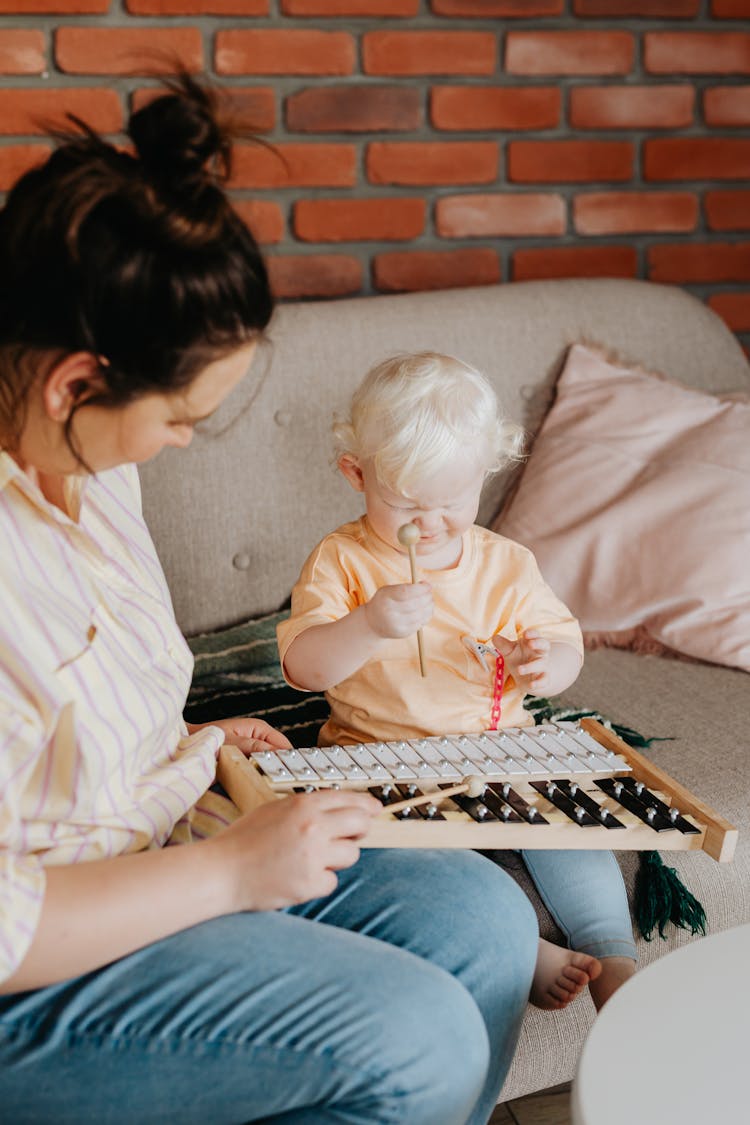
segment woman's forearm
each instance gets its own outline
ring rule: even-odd
[[[359,854],[358,840],[365,835],[371,819],[380,813],[381,805],[367,793],[331,790],[268,801],[246,814],[211,839],[188,845],[177,845],[110,859],[46,869],[47,883],[41,917],[27,955],[13,976],[0,984],[0,993],[40,987],[91,971],[147,945],[199,923],[237,911],[274,910],[330,894],[336,886],[335,872],[356,862]]]
[[[12,977],[0,983],[0,992],[13,992],[44,986],[88,972],[180,930],[234,910],[231,877],[220,860],[222,856],[212,840],[187,846],[177,846],[114,858],[46,869],[46,890],[39,924],[27,955]]]
[[[383,638],[374,633],[368,624],[365,606],[361,606],[334,622],[312,626],[296,637],[285,654],[284,669],[286,676],[296,685],[307,690],[322,691],[340,683],[355,672],[368,660],[374,656],[383,643]]]

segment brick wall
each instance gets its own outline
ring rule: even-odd
[[[231,89],[279,154],[248,144],[238,145],[231,192],[268,253],[276,290],[283,298],[324,297],[564,276],[640,277],[683,285],[710,303],[750,348],[750,0],[0,0],[0,191],[46,150],[37,121],[68,109],[116,137],[131,101],[142,98],[169,54]]]

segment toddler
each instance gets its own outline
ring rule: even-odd
[[[553,696],[571,685],[581,669],[583,647],[578,623],[545,583],[529,550],[474,523],[485,478],[519,456],[522,432],[501,416],[493,388],[477,370],[453,357],[427,352],[390,358],[370,371],[353,397],[349,419],[334,423],[338,468],[352,487],[364,495],[365,515],[327,535],[308,558],[292,593],[291,616],[277,628],[281,661],[287,681],[300,689],[324,691],[332,712],[319,737],[320,745],[349,744],[533,725],[533,717],[522,707],[525,694]],[[540,1007],[561,1008],[588,984],[597,1009],[635,969],[635,949],[627,901],[619,866],[610,852],[533,850],[520,853],[536,887],[570,944],[567,951],[542,940],[531,998]],[[425,580],[412,584],[405,550],[397,533],[407,523],[417,526],[416,558]],[[415,633],[422,631],[427,675],[421,676]]]

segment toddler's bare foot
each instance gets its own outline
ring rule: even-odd
[[[530,1003],[542,1009],[555,1010],[563,1008],[601,974],[601,963],[593,956],[573,951],[540,939],[537,961],[530,994]]]

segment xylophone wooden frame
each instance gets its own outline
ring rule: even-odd
[[[631,766],[634,777],[693,820],[701,831],[690,836],[675,830],[657,833],[646,823],[628,824],[625,830],[615,832],[601,825],[581,829],[571,821],[538,826],[525,823],[475,822],[466,814],[445,821],[400,820],[388,815],[387,806],[374,821],[366,837],[360,842],[362,847],[542,849],[682,850],[702,850],[718,862],[729,862],[733,857],[737,839],[737,829],[671,777],[595,719],[583,718],[580,725],[600,744],[625,758]],[[239,811],[246,812],[284,795],[269,784],[255,765],[234,746],[224,745],[219,754],[217,778]]]

